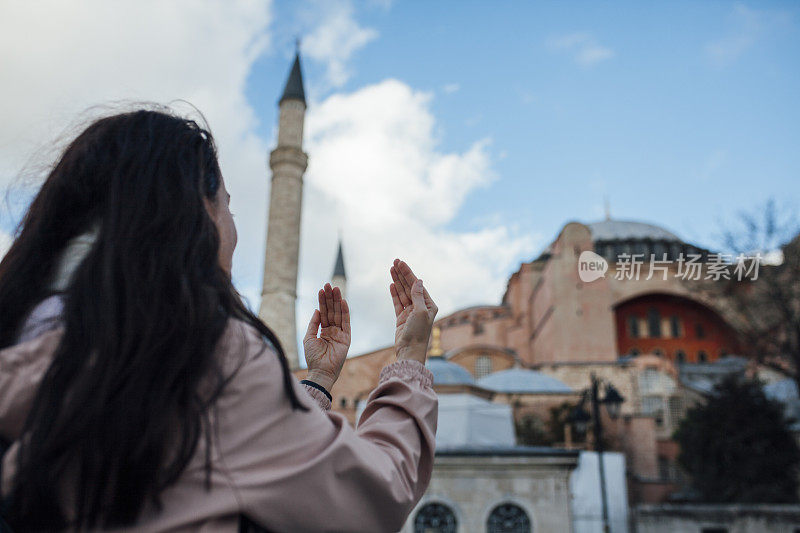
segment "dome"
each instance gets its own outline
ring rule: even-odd
[[[587,224],[591,232],[593,241],[640,240],[644,240],[682,242],[682,240],[675,234],[661,227],[643,222],[614,220],[609,219],[598,222]]]
[[[434,379],[434,385],[453,385],[468,384],[473,385],[475,381],[470,372],[458,364],[450,362],[441,357],[430,357],[426,363],[426,367],[433,373]]]
[[[483,377],[478,380],[479,386],[502,393],[570,393],[574,391],[562,381],[537,371],[520,368],[513,368],[507,370],[496,372]]]

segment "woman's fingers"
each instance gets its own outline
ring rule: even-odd
[[[314,339],[317,337],[317,333],[321,322],[320,314],[319,310],[315,310],[309,323],[305,337],[305,340]]]
[[[324,289],[321,289],[318,294],[319,306],[319,310],[321,318],[321,326],[324,328],[329,326],[328,322],[327,313],[327,306]]]
[[[333,298],[334,320],[333,324],[341,329],[342,326],[342,300],[341,291],[339,287],[334,287],[332,291]]]
[[[415,308],[415,309],[426,310],[427,306],[423,294],[423,283],[421,279],[417,279],[412,285],[411,296],[412,302]]]
[[[390,292],[392,299],[396,316],[398,316],[402,313],[403,309],[403,305],[401,303],[395,283],[391,283],[389,289],[390,287]]]
[[[404,283],[410,290],[417,278],[413,272],[408,264],[401,260],[397,260],[397,264],[395,266]]]
[[[333,291],[331,285],[327,282],[324,287],[325,294],[325,298],[327,310],[327,320],[329,326],[335,326],[335,317],[334,304]]]
[[[399,275],[395,267],[394,266],[390,268],[390,273],[396,288],[401,304],[405,307],[411,305],[410,292],[410,287],[411,286],[407,287]]]
[[[342,327],[343,331],[349,335],[351,332],[350,318],[349,307],[346,300],[342,298],[341,303],[341,307]]]

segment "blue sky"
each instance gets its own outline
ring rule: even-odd
[[[379,35],[351,57],[352,77],[338,90],[347,91],[388,78],[397,78],[420,90],[433,93],[432,110],[437,120],[436,137],[443,151],[460,151],[479,138],[491,138],[489,151],[498,180],[468,196],[450,226],[473,229],[496,219],[550,239],[567,220],[591,221],[602,217],[604,197],[608,197],[613,218],[644,220],[664,225],[686,238],[714,248],[721,228],[741,210],[756,210],[771,196],[792,211],[800,205],[800,102],[800,5],[792,2],[735,3],[731,2],[495,2],[490,6],[484,2],[396,2],[387,8],[372,4],[357,5],[355,18]],[[248,81],[247,94],[267,135],[275,121],[275,83],[285,77],[294,36],[303,27],[289,2],[276,3],[276,18],[287,22],[276,32],[279,52],[259,59]],[[304,67],[313,98],[322,98],[330,92],[314,86],[325,74],[321,64],[306,59]],[[608,50],[607,57],[582,63],[575,57],[585,45]]]

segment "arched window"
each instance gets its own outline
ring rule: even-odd
[[[708,358],[706,352],[701,350],[701,351],[698,352],[698,362],[703,363],[707,362]]]
[[[675,354],[675,358],[676,362],[680,363],[684,363],[686,360],[686,355],[684,351],[679,349],[680,350],[677,350]]]
[[[697,324],[695,325],[695,329],[696,337],[700,339],[705,338],[705,332],[702,324]]]
[[[653,338],[661,338],[661,319],[659,311],[655,307],[648,309],[648,335]]]
[[[670,323],[671,335],[674,338],[679,338],[681,335],[680,320],[678,316],[673,315],[670,319]]]
[[[347,399],[343,397],[340,400],[340,407],[342,408],[346,408],[347,406]]]
[[[456,533],[457,529],[457,522],[455,514],[447,505],[440,503],[428,503],[419,510],[414,520],[414,533]]]
[[[662,357],[664,356],[664,354],[663,350],[659,348],[655,348],[652,353],[657,356]]]
[[[633,348],[629,351],[629,355],[633,356],[637,356],[641,353],[639,349],[635,348]]]
[[[492,373],[493,370],[491,357],[486,355],[481,355],[476,358],[475,364],[475,377],[480,378]]]
[[[489,516],[487,523],[487,533],[529,533],[532,531],[530,519],[525,511],[520,507],[511,503],[504,503],[494,508]]]
[[[635,316],[628,316],[628,325],[630,334],[632,338],[640,338],[639,323],[638,318]]]

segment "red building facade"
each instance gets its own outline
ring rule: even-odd
[[[619,356],[649,353],[659,355],[677,363],[682,362],[696,363],[711,362],[725,355],[736,353],[737,345],[735,333],[715,311],[695,301],[675,295],[661,294],[648,294],[621,303],[615,309],[615,315],[618,350]]]

